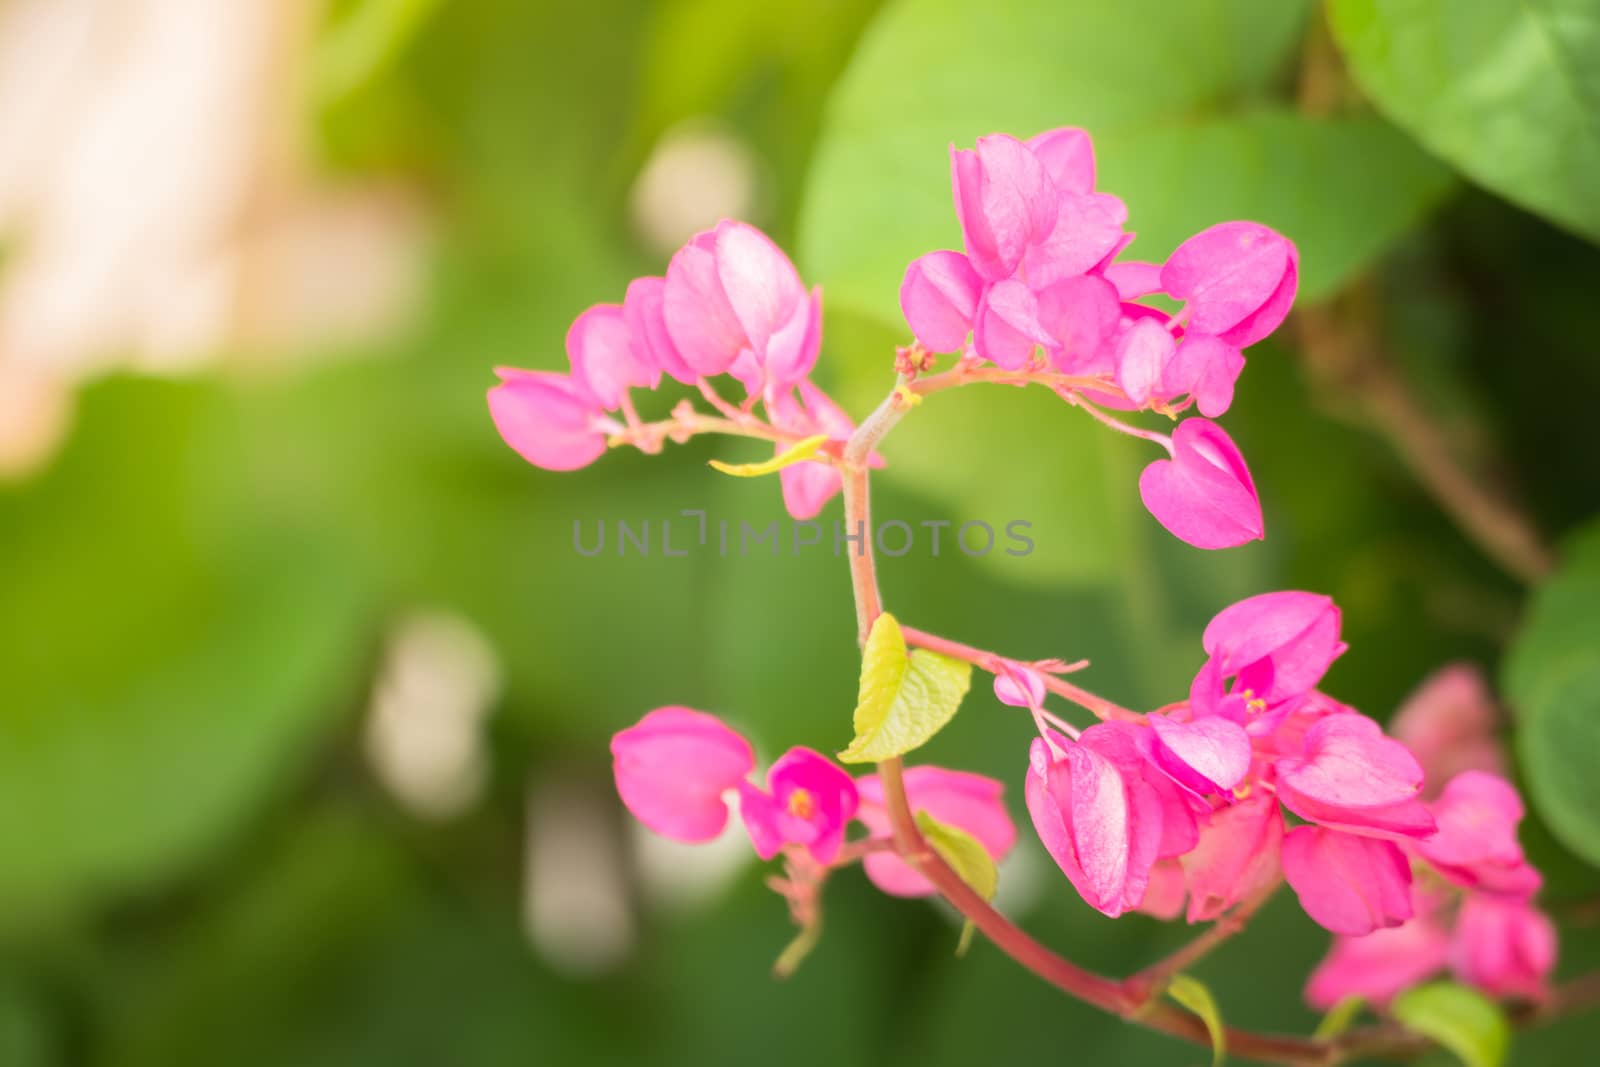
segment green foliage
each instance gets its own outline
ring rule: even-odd
[[[1396,997],[1391,1009],[1395,1018],[1410,1028],[1433,1039],[1456,1055],[1466,1067],[1495,1067],[1504,1062],[1510,1043],[1510,1030],[1504,1015],[1495,1003],[1476,991],[1452,982],[1441,981],[1413,988]]]
[[[1593,771],[1600,762],[1600,529],[1591,528],[1569,544],[1560,571],[1542,586],[1506,663],[1504,682],[1518,715],[1517,751],[1536,807],[1565,844],[1594,864],[1600,864],[1600,783]]]
[[[914,814],[917,825],[926,841],[964,882],[986,901],[992,900],[998,887],[999,870],[981,842],[964,830],[941,822],[923,810]],[[966,954],[974,932],[974,925],[969,921],[964,923],[957,951],[958,956]]]
[[[875,620],[864,647],[857,704],[853,716],[855,737],[838,758],[844,762],[873,762],[903,755],[926,743],[953,718],[970,686],[972,665],[921,648],[908,652],[899,624],[892,614],[883,613]]]
[[[1213,1054],[1213,1067],[1220,1067],[1226,1057],[1226,1032],[1216,999],[1205,984],[1187,974],[1178,974],[1173,977],[1166,989],[1167,995],[1202,1019],[1211,1038]]]
[[[1600,173],[1600,10],[1589,0],[1486,0],[1467,4],[1450,0],[1331,0],[1329,19],[1357,80],[1384,113],[1432,151],[1496,193],[1593,240],[1600,240],[1600,199],[1595,196],[1596,173]]]

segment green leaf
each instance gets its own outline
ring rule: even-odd
[[[1213,1067],[1219,1067],[1226,1055],[1226,1035],[1219,1008],[1210,990],[1205,984],[1186,974],[1179,974],[1173,977],[1166,990],[1167,995],[1202,1019],[1210,1035],[1213,1049]]]
[[[1593,771],[1600,763],[1600,526],[1593,526],[1567,546],[1560,570],[1539,589],[1525,624],[1511,647],[1504,673],[1504,687],[1517,714],[1516,747],[1531,798],[1554,834],[1569,848],[1592,863],[1600,864],[1600,778]]]
[[[1434,1040],[1452,1052],[1468,1067],[1498,1067],[1505,1059],[1510,1044],[1510,1030],[1504,1015],[1496,1004],[1476,991],[1452,982],[1441,981],[1413,988],[1396,997],[1391,1010],[1395,1018],[1410,1028]]]
[[[1249,217],[1276,227],[1300,244],[1303,295],[1314,299],[1330,292],[1412,225],[1449,184],[1449,172],[1376,117],[1322,122],[1293,114],[1274,94],[1274,75],[1290,57],[1308,5],[1277,0],[1225,0],[1198,6],[1143,0],[1115,5],[1063,5],[1050,0],[1000,0],[979,6],[947,0],[903,0],[888,7],[869,31],[833,98],[808,188],[799,246],[808,271],[827,280],[831,308],[848,308],[899,326],[897,288],[907,262],[930,249],[961,247],[950,191],[948,145],[971,145],[976,137],[999,129],[1023,137],[1057,125],[1083,126],[1095,139],[1101,188],[1124,198],[1137,239],[1130,256],[1162,260],[1181,241],[1209,224]]]
[[[352,94],[378,77],[404,49],[439,4],[439,0],[359,0],[327,29],[317,44],[312,56],[311,70],[317,93],[325,104]]]
[[[857,704],[853,718],[855,737],[838,758],[845,762],[874,762],[909,753],[930,739],[954,716],[969,687],[972,665],[920,648],[908,655],[900,626],[893,616],[885,612],[874,622],[864,649]]]
[[[925,840],[963,881],[986,901],[993,899],[998,885],[998,868],[982,843],[966,831],[939,821],[925,811],[915,813],[915,820]],[[970,946],[975,928],[969,920],[963,926],[957,949],[957,956],[963,956]]]
[[[831,440],[827,434],[821,434],[802,439],[773,458],[762,462],[739,464],[730,464],[715,460],[707,461],[712,468],[722,473],[738,477],[755,477],[774,473],[795,463],[811,459],[816,455],[822,445]]]
[[[1464,3],[1457,0],[1331,0],[1329,18],[1353,75],[1382,111],[1432,151],[1496,193],[1592,240],[1600,236],[1600,69],[1600,11],[1591,0],[1507,0]]]
[[[1342,998],[1333,1005],[1320,1021],[1313,1034],[1314,1040],[1329,1040],[1345,1032],[1359,1015],[1365,1005],[1365,999],[1356,995],[1350,995]]]

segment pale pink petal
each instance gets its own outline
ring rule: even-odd
[[[1282,841],[1282,871],[1310,918],[1335,933],[1360,936],[1407,921],[1413,914],[1410,892],[1411,871],[1403,853],[1393,843],[1313,826],[1300,826],[1290,831]]]
[[[1162,270],[1162,287],[1175,298],[1186,302],[1189,328],[1204,334],[1221,335],[1272,303],[1282,301],[1282,287],[1291,268],[1292,244],[1270,228],[1251,222],[1226,222],[1210,227],[1182,243],[1168,259]],[[1234,337],[1224,337],[1241,348],[1246,346]],[[1287,297],[1292,302],[1292,286]]]
[[[1513,997],[1532,1000],[1542,999],[1548,993],[1548,980],[1557,958],[1557,933],[1549,918],[1530,904],[1469,893],[1459,910],[1451,955],[1451,967],[1459,979],[1497,997]]]
[[[1310,976],[1305,991],[1306,1001],[1314,1008],[1325,1011],[1347,997],[1359,997],[1381,1008],[1399,993],[1433,976],[1447,965],[1450,941],[1448,933],[1432,918],[1420,916],[1398,926],[1374,931],[1361,937],[1335,936],[1331,949]]]
[[[1173,358],[1176,348],[1172,335],[1157,322],[1151,319],[1140,319],[1118,341],[1116,352],[1116,381],[1128,399],[1137,405],[1143,406],[1159,391],[1168,362]]]
[[[1528,898],[1540,888],[1543,880],[1537,871],[1525,862],[1523,851],[1517,839],[1517,827],[1526,812],[1515,788],[1503,778],[1481,771],[1465,771],[1452,779],[1429,809],[1437,823],[1437,833],[1416,843],[1416,851],[1448,879],[1464,886],[1497,895]]]
[[[1378,808],[1417,798],[1423,778],[1421,767],[1402,744],[1384,735],[1378,723],[1360,714],[1338,714],[1322,718],[1307,731],[1303,756],[1281,758],[1277,764],[1277,784],[1285,804],[1298,813],[1297,802],[1302,799],[1321,805],[1349,809]]]
[[[1042,707],[1046,696],[1046,684],[1044,675],[1035,668],[1013,661],[1004,661],[994,679],[994,694],[1000,702],[1011,706],[1037,708]]]
[[[750,345],[739,319],[722,287],[714,251],[716,236],[712,230],[698,235],[677,252],[669,263],[663,293],[663,317],[670,339],[687,366],[697,376],[714,376],[725,372]]]
[[[1056,222],[1057,192],[1042,164],[1024,144],[1006,135],[998,134],[979,138],[974,152],[951,149],[952,177],[958,221],[962,229],[967,256],[978,274],[992,283],[1011,277],[1029,244],[1044,239]]]
[[[1214,337],[1190,333],[1178,348],[1174,357],[1167,365],[1160,389],[1167,397],[1188,394],[1194,397],[1198,411],[1207,418],[1215,418],[1225,413],[1231,405],[1236,382],[1246,363],[1242,353],[1237,347]]]
[[[776,392],[785,390],[803,381],[814,367],[820,351],[822,312],[820,287],[813,291],[810,298],[797,303],[789,320],[778,327],[770,337],[761,364],[764,370],[766,392]]]
[[[1161,291],[1161,264],[1142,261],[1123,261],[1108,265],[1104,271],[1104,277],[1116,288],[1119,298],[1124,301],[1129,301]]]
[[[1126,206],[1118,197],[1099,193],[1080,195],[1068,193],[1060,197],[1054,226],[1043,239],[1027,247],[1023,260],[1029,283],[1038,288],[1091,271],[1121,243],[1128,214]]]
[[[606,411],[616,410],[630,387],[654,388],[660,383],[661,369],[640,358],[649,350],[638,344],[629,328],[621,305],[601,304],[586,309],[573,323],[566,336],[566,347],[574,376]]]
[[[1060,127],[1040,133],[1027,141],[1027,146],[1040,161],[1058,190],[1068,193],[1085,194],[1093,191],[1095,180],[1095,160],[1091,137],[1083,129],[1072,127]]]
[[[924,348],[937,353],[954,352],[962,349],[972,328],[983,283],[964,255],[951,251],[935,251],[914,260],[907,268],[900,291],[900,303],[904,316],[916,339]]]
[[[1201,718],[1191,722],[1181,722],[1164,715],[1152,713],[1147,718],[1156,738],[1153,754],[1156,765],[1179,783],[1198,793],[1228,792],[1243,780],[1251,765],[1251,742],[1241,725],[1220,717]]]
[[[1233,905],[1268,886],[1280,872],[1280,851],[1285,829],[1277,802],[1269,793],[1259,791],[1239,802],[1212,812],[1201,827],[1197,846],[1181,858],[1190,896],[1187,920],[1194,923],[1214,920]]]
[[[723,220],[715,229],[714,251],[718,281],[749,345],[765,360],[769,342],[774,334],[792,321],[805,302],[805,291],[795,268],[786,255],[762,232],[749,224]],[[805,319],[802,314],[800,330],[803,336]]]
[[[616,784],[623,803],[634,816],[656,833],[683,842],[701,842],[716,838],[726,824],[728,813],[722,794],[740,784],[754,767],[754,755],[748,742],[712,715],[684,707],[670,706],[652,710],[635,725],[615,735],[611,743]]]
[[[1481,671],[1471,664],[1452,664],[1434,673],[1406,700],[1390,723],[1390,733],[1408,747],[1426,771],[1424,796],[1434,795],[1461,771],[1478,770],[1505,776],[1507,768],[1505,755],[1496,733],[1497,708]]]
[[[1015,370],[1024,367],[1038,346],[1053,346],[1054,340],[1039,321],[1037,301],[1032,291],[1020,281],[1006,280],[991,286],[985,293],[980,303],[974,333],[974,346],[979,356],[989,360],[1004,369]]]
[[[1190,418],[1180,422],[1173,435],[1174,459],[1156,461],[1145,468],[1140,477],[1140,495],[1147,509],[1171,534],[1194,546],[1207,549],[1229,548],[1264,536],[1261,508],[1249,472],[1236,446],[1220,427],[1202,418]]]
[[[1183,913],[1186,892],[1184,871],[1176,858],[1161,859],[1152,867],[1146,892],[1137,910],[1141,913],[1163,921],[1172,921]]]
[[[913,812],[926,812],[941,823],[972,834],[996,863],[1006,856],[1015,842],[1016,830],[1003,801],[1003,785],[996,780],[978,775],[924,765],[905,770],[903,779],[908,802]],[[892,852],[876,852],[864,857],[863,866],[868,877],[881,891],[900,896],[922,896],[936,892],[932,884]],[[891,830],[884,804],[883,786],[877,775],[868,775],[857,782],[863,805],[857,815],[875,837],[887,837]]]
[[[1038,320],[1053,340],[1052,363],[1065,373],[1093,373],[1113,370],[1109,342],[1118,326],[1121,310],[1114,288],[1102,278],[1086,275],[1067,279],[1039,289],[1037,295]]]
[[[488,390],[488,403],[492,418],[502,438],[528,462],[545,469],[559,471],[575,470],[590,464],[607,450],[607,434],[601,427],[602,414],[598,403],[581,384],[568,376],[547,372],[532,372],[498,369],[502,383]]]
[[[678,352],[667,330],[663,315],[665,279],[660,277],[640,277],[629,283],[624,302],[624,313],[627,324],[636,344],[642,347],[647,354],[646,361],[660,368],[677,381],[687,384],[693,384],[697,376]]]

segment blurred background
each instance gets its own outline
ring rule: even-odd
[[[618,453],[573,476],[533,470],[498,440],[483,403],[494,365],[559,368],[566,324],[721,216],[745,217],[774,234],[826,296],[821,382],[859,417],[891,382],[900,272],[921,251],[957,244],[944,148],[989,132],[1083,125],[1096,137],[1103,188],[1129,201],[1136,257],[1162,259],[1183,236],[1224,218],[1259,218],[1300,243],[1303,310],[1251,357],[1227,425],[1250,459],[1268,516],[1266,543],[1209,555],[1167,537],[1139,506],[1135,481],[1149,448],[1105,433],[1049,397],[996,389],[935,397],[889,441],[876,495],[880,518],[1033,523],[1033,555],[884,560],[885,598],[907,622],[1021,658],[1091,658],[1084,685],[1139,708],[1181,698],[1200,660],[1199,629],[1225,603],[1273,587],[1327,591],[1343,605],[1349,646],[1326,688],[1381,719],[1437,666],[1464,659],[1494,673],[1560,543],[1600,507],[1600,455],[1588,406],[1600,385],[1592,311],[1600,276],[1600,22],[1592,6],[1226,0],[1214,4],[795,0],[587,0],[10,0],[0,5],[0,1066],[747,1064],[1196,1063],[1205,1055],[1068,1002],[983,943],[955,959],[956,922],[937,906],[888,900],[850,870],[829,884],[824,942],[789,982],[768,978],[789,921],[739,840],[690,850],[647,837],[623,815],[610,783],[608,737],[654,706],[680,702],[724,714],[770,758],[795,743],[834,751],[848,741],[857,665],[847,571],[834,557],[579,557],[572,522],[662,520],[689,508],[760,525],[783,515],[775,482],[718,478],[705,460],[755,458],[748,443],[698,441],[654,458]],[[926,756],[1005,779],[1024,840],[1002,874],[1001,905],[1087,966],[1125,974],[1184,940],[1185,929],[1091,913],[1038,849],[1019,802],[1029,725],[979,688]],[[1297,992],[1326,937],[1283,898],[1201,969],[1231,1022],[1303,1032],[1316,1023]],[[1552,833],[1537,798],[1527,838],[1565,932],[1563,973],[1600,961],[1582,799],[1558,798]],[[1515,1063],[1583,1062],[1596,1024],[1579,1018],[1519,1038]]]

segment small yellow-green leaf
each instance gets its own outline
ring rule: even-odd
[[[770,460],[754,463],[730,464],[715,460],[709,461],[709,465],[720,472],[738,477],[755,477],[774,473],[792,464],[814,458],[822,446],[831,439],[824,434],[803,438]]]
[[[873,762],[901,755],[925,743],[954,716],[970,685],[971,664],[921,649],[907,655],[903,635],[895,618],[885,612],[874,623],[864,648],[857,706],[853,714],[854,740],[838,757],[845,762]]]
[[[989,853],[975,837],[959,828],[942,823],[924,811],[918,811],[915,816],[916,822],[925,840],[964,882],[987,901],[993,899],[998,883],[998,869]],[[957,949],[957,956],[963,956],[970,945],[975,928],[969,920],[964,924]]]
[[[1223,1061],[1226,1054],[1225,1032],[1219,1008],[1209,988],[1195,978],[1185,974],[1180,974],[1173,977],[1166,990],[1167,995],[1202,1019],[1210,1035],[1213,1051],[1213,1066],[1218,1067]]]
[[[1357,995],[1350,995],[1340,999],[1329,1010],[1320,1022],[1312,1035],[1315,1040],[1329,1040],[1338,1036],[1348,1029],[1365,1005],[1365,999]]]
[[[1497,1067],[1505,1060],[1510,1040],[1510,1029],[1503,1014],[1495,1003],[1476,991],[1453,982],[1439,981],[1411,989],[1396,998],[1391,1009],[1394,1017],[1411,1029],[1432,1039],[1453,1053],[1468,1067]]]

